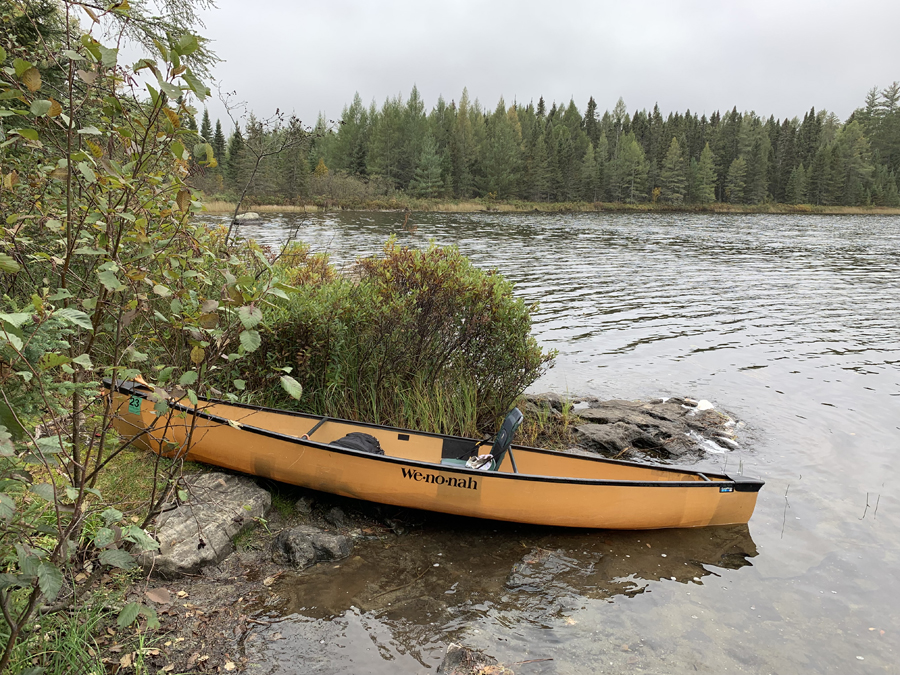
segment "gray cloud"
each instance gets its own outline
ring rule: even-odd
[[[861,104],[867,90],[900,79],[900,43],[893,33],[900,20],[900,3],[875,0],[848,2],[801,0],[710,1],[618,1],[547,0],[434,2],[405,0],[309,2],[220,0],[220,8],[206,15],[206,34],[223,60],[216,73],[223,89],[234,90],[257,114],[268,115],[277,107],[294,112],[310,125],[321,111],[334,120],[357,91],[367,104],[400,94],[405,98],[415,83],[430,110],[439,95],[457,100],[464,86],[487,107],[493,108],[502,94],[505,100],[575,102],[582,111],[589,96],[594,96],[602,112],[623,97],[630,111],[659,104],[663,113],[688,109],[704,113],[736,107],[782,118],[802,114],[812,106],[828,109],[843,118]],[[225,118],[220,104],[211,102],[211,116]]]

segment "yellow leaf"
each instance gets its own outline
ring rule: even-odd
[[[195,346],[191,351],[190,357],[192,362],[199,365],[201,363],[202,363],[205,357],[205,350],[199,346]]]
[[[176,113],[169,108],[163,108],[164,112],[168,118],[175,128],[180,128],[180,121]]]
[[[18,173],[15,171],[13,171],[3,176],[3,183],[4,187],[10,189],[19,183]]]
[[[90,150],[94,157],[99,158],[103,156],[104,152],[100,146],[89,139],[85,138],[84,141]]]
[[[181,189],[178,193],[176,197],[176,202],[178,206],[181,211],[186,211],[189,209],[191,200],[191,195],[190,191],[186,189]]]
[[[36,67],[31,67],[23,73],[20,79],[25,86],[32,92],[37,91],[41,86],[41,77],[39,72]]]
[[[86,12],[93,21],[95,23],[99,23],[99,20],[96,14],[89,8],[83,5],[82,4],[82,8]]]
[[[50,177],[59,180],[65,180],[68,176],[68,169],[63,167],[59,167],[50,172]]]
[[[62,110],[61,106],[58,102],[51,98],[51,105],[50,109],[47,113],[47,116],[51,117],[55,117],[61,114]]]

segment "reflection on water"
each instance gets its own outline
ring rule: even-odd
[[[386,636],[377,649],[387,659],[413,659],[420,667],[439,664],[447,640],[468,640],[471,627],[483,621],[495,621],[508,629],[552,630],[558,626],[575,626],[582,609],[621,596],[631,598],[651,590],[651,582],[702,585],[708,576],[750,565],[757,551],[747,526],[627,533],[554,530],[427,515],[426,526],[403,538],[369,542],[356,548],[353,557],[339,565],[323,565],[305,573],[284,577],[273,589],[277,597],[258,610],[260,617],[278,622],[276,630],[286,637],[286,627],[296,623],[302,628],[285,643],[260,640],[246,645],[252,660],[259,659],[288,668],[300,652],[312,651],[322,659],[322,672],[354,672],[352,665],[332,670],[338,662],[363,660],[372,642],[320,642],[329,625],[344,633],[354,621],[380,627]],[[557,672],[545,668],[529,672]],[[311,624],[319,628],[309,636]]]
[[[726,559],[698,533],[579,533],[502,528],[472,531],[452,523],[433,524],[387,548],[371,542],[338,568],[319,570],[282,582],[268,612],[287,615],[277,628],[289,640],[247,642],[247,653],[263,664],[293,673],[301,659],[306,672],[429,673],[447,641],[457,638],[509,662],[551,658],[518,666],[520,673],[648,672],[897,673],[900,615],[900,504],[897,493],[900,446],[900,219],[894,217],[744,216],[589,214],[571,215],[411,214],[416,234],[401,231],[402,214],[319,214],[300,223],[300,238],[347,266],[359,255],[376,253],[393,232],[407,245],[455,244],[479,266],[500,269],[527,301],[541,303],[533,316],[537,339],[560,352],[556,367],[533,388],[621,399],[676,395],[708,399],[743,423],[741,450],[708,457],[712,469],[744,472],[767,480],[751,523],[756,549],[747,536]],[[241,232],[277,246],[295,217],[276,215]]]

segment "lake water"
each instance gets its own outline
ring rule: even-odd
[[[303,240],[341,264],[378,251],[393,232],[404,245],[455,244],[481,268],[496,268],[516,283],[517,294],[540,305],[534,313],[534,332],[543,345],[560,350],[555,367],[531,389],[614,398],[645,398],[676,395],[708,400],[740,421],[741,450],[710,456],[700,464],[766,479],[750,527],[657,532],[571,532],[435,517],[397,540],[360,544],[348,562],[281,581],[264,613],[283,617],[276,628],[287,640],[246,642],[247,656],[268,673],[432,673],[450,640],[482,649],[513,666],[518,675],[616,672],[675,673],[900,673],[900,501],[897,488],[900,459],[900,219],[894,217],[579,214],[575,215],[412,214],[403,230],[403,213],[310,215],[266,215],[263,224],[241,227],[242,234],[277,246],[294,226]]]

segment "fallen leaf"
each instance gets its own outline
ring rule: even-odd
[[[171,665],[164,666],[161,670],[164,672],[171,672],[175,668],[174,664],[169,664]]]
[[[227,671],[231,671],[236,669],[236,664],[233,662],[229,661],[224,664],[224,669]]]
[[[146,597],[151,601],[158,604],[170,604],[172,601],[171,592],[166,588],[155,588],[145,592]]]
[[[283,634],[279,632],[275,632],[269,639],[272,641],[276,641],[279,640],[284,639]]]
[[[188,597],[188,593],[182,590],[177,592],[177,597],[181,598]]]
[[[110,653],[111,652],[118,653],[122,651],[123,647],[123,645],[115,645],[109,648]]]
[[[276,580],[276,576],[272,576],[265,578],[263,581],[263,585],[267,587],[273,585]]]
[[[121,668],[129,668],[133,665],[133,660],[134,652],[131,652],[124,655],[120,658],[119,663]]]

